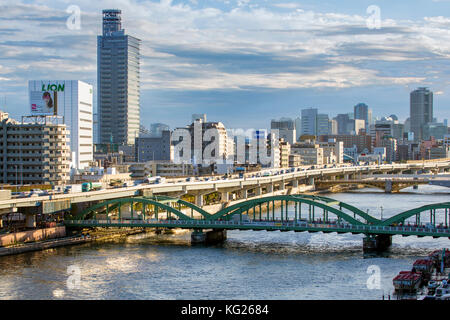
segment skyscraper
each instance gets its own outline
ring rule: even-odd
[[[425,124],[433,122],[433,94],[428,88],[420,87],[410,93],[410,129],[414,134],[414,140],[417,141],[423,139],[423,127]]]
[[[97,49],[98,113],[100,143],[114,143],[124,145],[134,144],[135,138],[139,135],[140,117],[140,40],[134,37],[125,34],[125,30],[121,26],[121,10],[103,10],[103,34],[98,37]]]
[[[366,104],[362,103],[358,103],[358,104],[354,106],[354,119],[364,120],[365,122],[365,126],[367,133],[372,120],[372,112]]]
[[[329,134],[329,118],[328,114],[318,114],[317,117],[317,121],[316,132],[315,136],[325,135]]]
[[[303,109],[301,112],[302,117],[301,120],[301,129],[302,135],[316,135],[317,129],[317,118],[318,110],[314,108],[310,108],[306,109]]]

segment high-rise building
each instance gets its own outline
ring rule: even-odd
[[[329,134],[333,135],[337,135],[338,133],[338,125],[336,120],[334,119],[330,119],[329,122]]]
[[[371,125],[372,119],[372,112],[366,104],[362,103],[358,103],[358,104],[354,106],[354,119],[364,120],[365,124],[366,132],[368,132],[369,128],[370,123]]]
[[[297,117],[295,120],[296,139],[297,141],[300,140],[300,137],[302,133],[302,126],[301,121],[302,121],[300,117]]]
[[[329,134],[329,119],[328,114],[318,114],[317,116],[316,135],[315,133],[316,136],[325,135]]]
[[[294,144],[295,143],[297,139],[296,134],[295,123],[292,119],[288,118],[282,118],[279,120],[272,120],[271,123],[271,129],[278,129],[279,131],[279,138],[283,139],[290,144]]]
[[[424,87],[420,87],[410,93],[410,131],[414,132],[414,137],[415,141],[419,141],[423,139],[423,126],[428,123],[433,122],[433,93],[429,89]]]
[[[30,115],[55,115],[63,117],[63,122],[66,126],[69,140],[71,168],[82,169],[89,165],[93,158],[94,125],[93,110],[93,86],[82,81],[74,80],[31,80],[28,85],[29,89],[30,111]]]
[[[338,132],[339,135],[343,135],[350,134],[354,129],[354,123],[351,119],[349,115],[350,114],[339,114],[334,118],[337,122]]]
[[[317,129],[317,118],[318,110],[314,108],[310,108],[306,109],[303,109],[301,112],[302,117],[301,120],[301,130],[302,135],[316,135]]]
[[[140,40],[125,33],[121,25],[121,10],[103,10],[103,34],[98,36],[97,47],[97,67],[99,130],[100,143],[111,143],[125,145],[132,145],[139,134],[140,124]]]

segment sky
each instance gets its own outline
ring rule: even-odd
[[[187,126],[193,113],[206,113],[209,121],[222,121],[227,128],[269,128],[271,119],[300,117],[301,109],[312,107],[333,117],[339,113],[353,112],[353,106],[361,102],[367,103],[377,118],[396,114],[401,121],[409,117],[409,93],[417,87],[429,87],[434,93],[434,116],[440,121],[450,117],[450,0],[340,1],[246,0],[165,0],[157,1],[135,0],[67,0],[0,0],[0,109],[17,118],[29,114],[27,80],[83,80],[96,86],[97,68],[96,52],[97,36],[101,34],[102,9],[122,9],[122,25],[126,33],[141,39],[141,124],[148,128],[151,123],[162,122],[173,128]],[[79,17],[73,9],[80,9]]]

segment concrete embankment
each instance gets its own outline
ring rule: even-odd
[[[65,226],[58,227],[58,234],[63,236],[58,238],[54,237],[56,233],[50,233],[54,238],[30,242],[30,238],[25,242],[11,244],[6,246],[0,247],[0,256],[13,255],[33,251],[45,250],[48,249],[63,246],[80,244],[95,241],[103,241],[140,233],[146,232],[143,228],[133,229],[119,229],[115,230],[105,229],[94,230],[89,233],[79,234],[72,236],[65,236],[66,234]],[[49,234],[48,230],[40,229],[38,230],[28,231],[20,233],[10,234],[6,235],[18,239],[23,239],[23,233],[27,233],[28,235],[31,233],[39,235],[45,234]]]

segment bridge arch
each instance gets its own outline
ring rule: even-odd
[[[95,215],[99,214],[98,210],[104,208],[103,212],[107,212],[111,209],[114,210],[126,204],[131,204],[132,209],[135,203],[140,203],[144,205],[153,205],[156,210],[161,209],[169,213],[176,215],[179,219],[186,220],[194,220],[191,218],[184,214],[179,210],[159,201],[151,199],[145,198],[119,198],[98,203],[84,210],[74,218],[78,220],[83,220],[91,214]]]
[[[414,216],[419,215],[423,212],[428,211],[434,215],[436,210],[443,209],[445,210],[445,217],[447,220],[447,214],[450,213],[450,202],[445,202],[443,203],[439,203],[426,205],[416,208],[405,211],[385,220],[380,222],[378,225],[383,226],[387,226],[402,222],[409,218]],[[447,224],[449,222],[446,220]]]
[[[299,195],[294,195],[292,196],[322,201],[325,202],[329,204],[333,203],[334,204],[339,205],[341,211],[342,211],[341,207],[347,209],[356,215],[359,216],[367,221],[368,223],[377,224],[381,221],[380,220],[370,215],[356,207],[347,203],[339,201],[335,199],[327,197],[314,195],[310,195],[298,194]]]
[[[277,196],[272,196],[249,200],[239,203],[223,209],[214,214],[210,216],[208,220],[228,219],[232,216],[237,214],[241,214],[264,203],[269,203],[275,201],[281,201],[307,204],[316,207],[321,208],[336,215],[337,217],[342,219],[351,224],[356,225],[364,225],[366,224],[354,218],[340,210],[323,203],[310,199],[303,197],[294,196],[290,195],[279,195]]]

